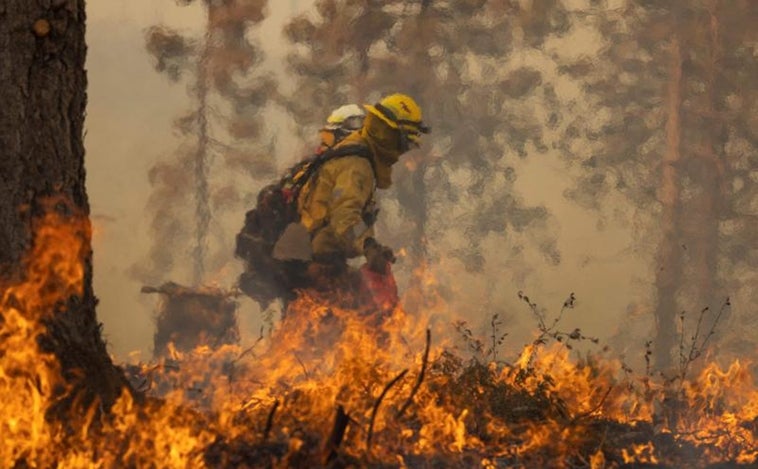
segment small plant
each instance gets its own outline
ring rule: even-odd
[[[704,320],[711,308],[705,307],[701,311],[693,333],[690,339],[689,344],[685,344],[685,318],[686,314],[683,310],[679,315],[681,329],[680,333],[679,350],[679,370],[678,374],[674,379],[679,379],[679,387],[681,390],[691,365],[696,359],[703,355],[711,338],[716,333],[716,328],[724,313],[731,305],[730,299],[728,296],[722,304],[711,325],[706,334],[701,336]]]
[[[491,345],[487,352],[487,356],[490,357],[492,362],[497,362],[498,349],[503,343],[508,334],[507,332],[501,334],[499,327],[504,323],[499,318],[499,313],[493,313],[490,323],[491,331]]]
[[[575,308],[576,298],[573,291],[564,302],[558,314],[549,325],[545,313],[539,308],[537,304],[532,302],[529,297],[519,290],[518,297],[527,304],[538,322],[537,326],[540,333],[537,338],[533,341],[533,345],[537,346],[546,344],[549,339],[553,339],[562,344],[569,350],[573,349],[572,341],[583,341],[588,340],[595,344],[600,343],[598,338],[583,335],[580,329],[576,327],[572,332],[559,331],[558,326],[563,317],[564,311]],[[529,359],[530,364],[537,347],[533,347]]]
[[[500,318],[499,313],[495,313],[491,316],[489,324],[490,326],[489,346],[486,345],[485,341],[480,338],[476,337],[469,327],[467,322],[463,320],[459,320],[453,323],[453,326],[458,333],[465,344],[467,349],[473,354],[474,360],[478,361],[481,356],[485,362],[498,362],[498,349],[503,343],[508,334],[507,332],[501,332],[500,327],[504,324]]]
[[[458,320],[453,323],[453,326],[458,333],[468,349],[474,356],[475,361],[477,356],[484,356],[484,348],[485,346],[483,341],[475,336],[469,327],[467,322],[463,320]]]

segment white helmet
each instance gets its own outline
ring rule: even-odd
[[[359,130],[362,126],[366,114],[363,108],[355,104],[347,104],[336,109],[329,115],[325,129],[332,130],[336,130],[341,129],[349,132]]]

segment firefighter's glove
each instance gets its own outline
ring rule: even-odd
[[[364,253],[368,267],[375,272],[384,275],[388,273],[389,267],[390,264],[396,261],[394,254],[390,248],[382,245],[373,238],[367,238],[364,243]]]

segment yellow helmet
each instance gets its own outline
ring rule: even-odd
[[[421,133],[430,133],[430,128],[424,125],[422,119],[422,111],[416,102],[410,97],[404,94],[396,93],[387,96],[381,99],[379,103],[364,106],[368,111],[379,118],[391,127],[400,131],[400,146],[402,151],[407,151],[410,143],[418,146],[419,137]]]

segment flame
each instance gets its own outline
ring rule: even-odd
[[[622,448],[622,453],[623,459],[625,464],[638,463],[658,464],[659,460],[655,455],[655,449],[652,443],[649,442],[644,444],[634,444],[631,449]]]
[[[606,461],[604,453],[598,449],[590,458],[590,469],[602,469],[606,467]]]
[[[45,417],[67,386],[55,357],[39,348],[38,340],[45,332],[45,319],[53,316],[62,300],[83,294],[90,233],[86,219],[50,213],[35,224],[35,236],[23,279],[2,285],[0,333],[0,430],[3,436],[0,459],[5,466],[20,462],[39,467],[220,467],[267,464],[276,467],[324,466],[329,458],[340,457],[346,465],[365,466],[380,464],[410,467],[444,461],[450,466],[511,467],[613,467],[623,464],[666,464],[679,467],[695,464],[666,449],[668,441],[696,455],[698,464],[726,461],[749,465],[758,459],[755,441],[758,399],[749,363],[738,360],[724,367],[708,362],[695,377],[673,383],[648,377],[626,377],[619,361],[603,355],[575,358],[564,343],[527,345],[512,363],[482,363],[452,354],[436,328],[433,342],[428,342],[427,325],[433,322],[431,310],[445,303],[437,297],[425,303],[433,306],[409,313],[400,307],[384,312],[362,310],[350,296],[335,298],[304,291],[272,334],[246,347],[238,344],[202,345],[188,352],[169,345],[169,354],[158,362],[128,367],[144,395],[138,400],[125,391],[107,415],[97,412],[96,405],[73,417],[70,429]],[[419,268],[420,289],[439,285],[427,268]]]
[[[46,420],[46,414],[54,402],[52,398],[64,384],[56,358],[40,349],[38,339],[46,332],[42,320],[54,314],[61,300],[73,296],[81,296],[83,289],[84,267],[81,261],[87,249],[90,234],[89,225],[83,220],[65,224],[58,215],[50,214],[36,224],[32,251],[26,263],[26,274],[23,280],[0,285],[0,338],[0,414],[7,417],[0,421],[0,432],[3,436],[4,444],[0,446],[0,461],[16,461],[22,458],[33,461],[45,461],[44,449],[60,443],[55,430]]]

